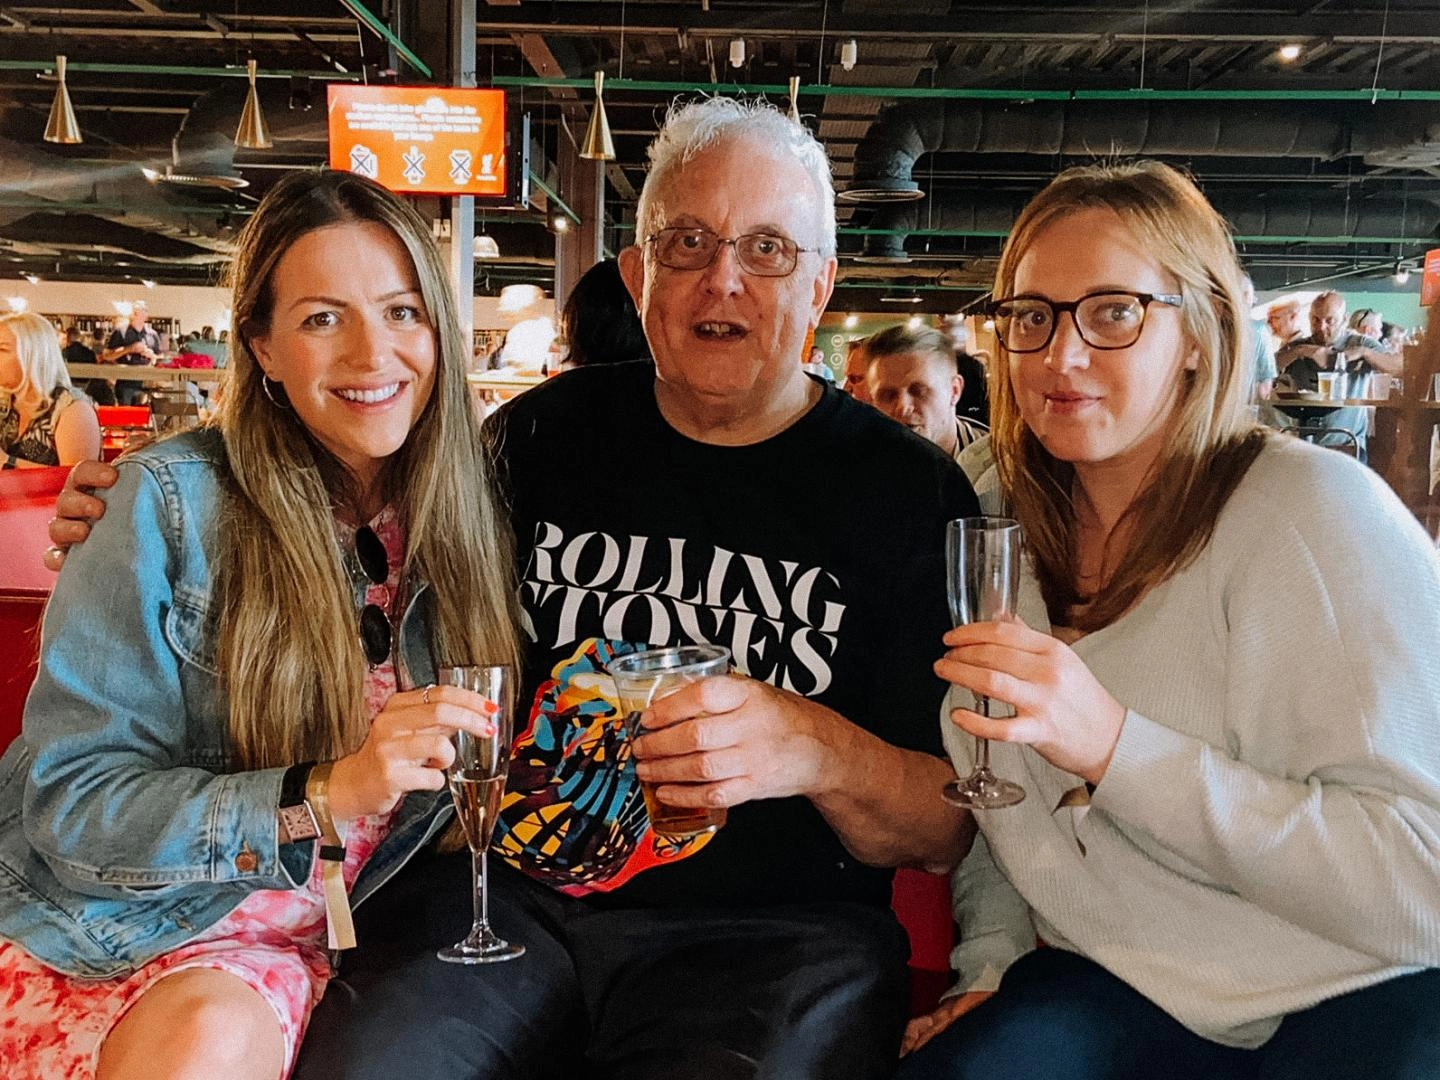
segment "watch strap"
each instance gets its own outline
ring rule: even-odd
[[[310,761],[294,765],[286,769],[282,777],[277,810],[278,821],[283,831],[282,843],[294,843],[318,839],[321,834],[320,825],[306,799],[306,787],[309,776],[316,763]]]

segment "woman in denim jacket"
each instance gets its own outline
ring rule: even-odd
[[[465,349],[441,259],[420,216],[378,185],[346,173],[295,173],[273,188],[242,235],[234,265],[235,360],[217,426],[154,445],[123,460],[102,521],[59,579],[46,617],[40,671],[26,710],[23,735],[0,760],[0,1053],[8,1078],[213,1076],[271,1078],[289,1074],[305,1023],[330,974],[326,949],[353,945],[348,908],[391,876],[442,824],[450,802],[442,794],[454,730],[491,734],[493,703],[454,687],[396,692],[394,659],[403,622],[411,677],[425,681],[432,662],[513,662],[516,646],[508,538],[493,501],[464,377]]]

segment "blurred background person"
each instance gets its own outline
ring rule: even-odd
[[[884,329],[869,338],[866,351],[868,356],[867,383],[871,400],[877,409],[935,445],[957,462],[972,480],[989,464],[986,456],[981,467],[973,467],[963,458],[967,451],[989,434],[985,425],[956,415],[955,407],[963,392],[964,381],[955,369],[951,344],[946,335],[929,328],[911,328],[903,324]]]
[[[987,370],[980,357],[970,350],[969,331],[963,315],[949,315],[943,321],[944,332],[949,339],[953,353],[955,368],[962,380],[962,390],[955,407],[957,417],[989,427],[989,398]]]
[[[71,326],[65,332],[65,342],[62,351],[62,356],[67,366],[79,364],[92,365],[98,363],[96,353],[84,343],[82,334],[77,327]],[[114,387],[105,379],[81,379],[75,383],[96,405],[116,405]]]
[[[134,366],[153,364],[160,354],[160,341],[157,332],[148,325],[148,308],[144,301],[134,301],[126,325],[112,332],[99,356],[100,362]],[[131,380],[120,380],[115,383],[115,395],[119,404],[129,405],[141,403],[146,395],[143,383]]]
[[[99,459],[102,438],[94,406],[72,383],[52,325],[38,314],[28,312],[0,315],[0,455],[0,469],[69,465],[84,459]]]
[[[649,349],[633,299],[622,282],[616,259],[605,259],[592,266],[576,283],[562,309],[557,336],[563,341],[566,352],[560,363],[561,369],[648,359]]]
[[[858,401],[868,404],[872,404],[867,383],[868,359],[866,350],[867,338],[856,338],[848,341],[842,383],[840,388]]]

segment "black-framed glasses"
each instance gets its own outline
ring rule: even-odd
[[[996,334],[1003,346],[1011,353],[1028,353],[1042,351],[1052,342],[1060,313],[1069,312],[1083,341],[1092,348],[1103,350],[1123,349],[1136,343],[1142,332],[1149,305],[1155,303],[1179,308],[1183,297],[1177,294],[1156,294],[1117,290],[1108,290],[1088,294],[1070,302],[1057,302],[1036,296],[1024,296],[993,301],[985,307],[986,312],[994,321]]]
[[[361,609],[359,617],[360,638],[366,659],[372,668],[384,663],[391,653],[392,641],[392,628],[386,610],[378,604],[366,602]],[[389,558],[383,543],[368,524],[357,529],[354,537],[356,560],[365,576],[373,585],[386,586],[389,578]]]
[[[787,237],[769,233],[751,233],[732,238],[722,238],[709,229],[692,227],[668,227],[646,237],[645,243],[652,245],[657,259],[661,265],[677,270],[703,270],[714,262],[722,245],[732,245],[741,268],[750,275],[781,278],[794,272],[800,254],[819,250],[814,248],[803,248]]]

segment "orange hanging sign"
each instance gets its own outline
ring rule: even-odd
[[[1423,266],[1420,303],[1422,307],[1428,307],[1440,300],[1440,249],[1433,249],[1426,252],[1424,259]]]
[[[328,88],[329,167],[364,175],[399,193],[504,197],[507,190],[505,120],[505,91],[494,89],[374,86],[332,83]]]

